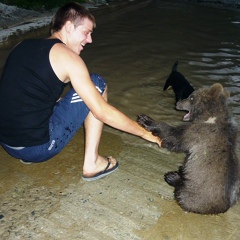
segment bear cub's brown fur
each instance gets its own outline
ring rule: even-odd
[[[165,173],[165,178],[166,182],[175,188],[174,193],[176,200],[183,209],[190,212],[205,214],[217,214],[226,212],[229,208],[237,202],[239,191],[239,185],[240,179],[239,172],[239,161],[235,153],[237,131],[232,123],[226,102],[229,94],[221,85],[217,83],[207,88],[205,87],[193,92],[188,98],[178,102],[176,106],[177,110],[184,110],[189,112],[182,119],[188,122],[184,125],[174,127],[162,122],[157,122],[145,115],[139,115],[137,122],[162,140],[162,146],[172,151],[186,153],[186,158],[183,164],[177,171]]]

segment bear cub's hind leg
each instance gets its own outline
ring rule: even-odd
[[[164,178],[167,183],[171,186],[176,187],[182,184],[183,182],[180,175],[178,171],[173,171],[175,172],[169,172],[164,175]]]

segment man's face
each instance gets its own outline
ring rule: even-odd
[[[87,18],[85,18],[80,25],[73,28],[69,37],[68,46],[69,47],[75,52],[79,55],[80,53],[84,48],[87,43],[92,43],[92,37],[91,35],[93,31],[93,23]]]

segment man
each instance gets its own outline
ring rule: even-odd
[[[18,44],[10,54],[6,62],[0,83],[0,141],[3,148],[13,157],[21,159],[24,163],[45,161],[58,154],[71,139],[82,124],[85,128],[85,149],[82,179],[89,181],[101,178],[115,171],[118,167],[118,162],[112,157],[103,157],[98,154],[98,148],[103,125],[105,123],[115,128],[143,138],[149,141],[158,143],[160,146],[159,140],[121,112],[107,103],[107,88],[105,80],[96,74],[90,76],[87,67],[79,55],[86,45],[92,42],[91,34],[95,25],[95,19],[88,10],[79,4],[73,2],[67,4],[60,8],[53,19],[50,39],[28,39]],[[70,82],[73,88],[61,99],[64,86]]]

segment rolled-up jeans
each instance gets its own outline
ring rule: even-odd
[[[73,137],[78,130],[83,124],[90,111],[89,109],[83,101],[78,95],[73,88],[56,104],[55,108],[49,122],[49,134],[50,140],[46,143],[41,145],[28,147],[13,147],[6,145],[8,144],[1,143],[2,147],[12,156],[16,158],[20,159],[26,162],[42,162],[47,160],[53,157],[59,153],[68,143]],[[106,88],[106,83],[105,79],[100,76],[96,74],[91,74],[91,78],[97,89],[102,95]]]

